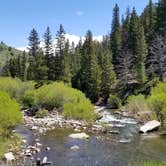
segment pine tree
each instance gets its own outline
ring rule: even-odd
[[[85,91],[86,96],[90,98],[93,102],[97,101],[99,99],[100,91],[100,78],[101,74],[99,66],[97,62],[97,55],[95,55],[94,44],[93,40],[93,36],[91,32],[92,31],[87,31],[86,38],[86,39],[83,45],[81,63],[81,69],[80,74],[81,80],[81,89],[84,93]]]
[[[65,45],[66,41],[65,43],[65,31],[62,25],[60,23],[60,27],[58,33],[57,31],[56,40],[56,44],[55,59],[55,80],[62,80],[63,70],[62,61],[64,53]]]
[[[118,72],[116,68],[116,67],[118,63],[118,56],[120,55],[121,49],[121,29],[120,25],[119,12],[119,8],[117,4],[116,4],[113,10],[114,11],[113,16],[112,26],[111,37],[111,48],[113,56],[112,57],[113,65],[114,63],[116,73]]]
[[[29,45],[28,50],[29,48],[29,54],[35,58],[37,53],[39,50],[39,44],[40,44],[38,32],[33,28],[30,33],[30,35],[28,39],[29,41]]]
[[[80,74],[81,67],[81,63],[82,47],[82,40],[81,38],[77,46],[76,47],[74,53],[73,51],[72,62],[73,62],[72,65],[73,63],[72,70],[72,76],[73,74],[72,81],[72,87],[79,89],[81,89],[81,84],[80,80],[81,76],[80,77],[81,72]]]
[[[147,45],[145,39],[144,30],[142,25],[140,25],[138,34],[136,42],[136,52],[134,62],[134,72],[136,79],[139,83],[144,83],[146,80],[145,66],[145,62],[147,54]]]
[[[157,32],[158,34],[163,36],[166,37],[166,0],[159,0],[157,11]]]
[[[39,43],[40,45],[39,36],[36,30],[35,29],[31,29],[33,30],[30,33],[30,35],[28,39],[29,39],[29,52],[28,63],[29,61],[28,73],[27,77],[29,80],[33,80],[37,79],[35,78],[36,74],[35,71],[36,73],[36,67],[37,55],[40,49]]]
[[[22,53],[21,67],[21,79],[24,81],[28,80],[27,79],[27,70],[29,65],[27,59],[27,55],[25,51]]]
[[[100,59],[101,69],[101,95],[105,102],[106,102],[109,97],[110,93],[111,93],[111,89],[113,86],[115,82],[116,76],[114,71],[113,66],[111,62],[111,58],[110,51],[105,51],[105,53],[103,49],[103,55],[101,55],[101,61]]]
[[[149,0],[149,4],[147,6],[144,10],[141,16],[141,21],[144,28],[145,33],[148,41],[150,41],[152,39],[155,28],[156,20],[156,15],[157,15],[156,11],[156,7],[153,3],[152,0]]]
[[[137,15],[135,8],[133,8],[133,9],[130,20],[129,31],[128,47],[131,53],[134,55],[136,54],[137,47],[137,43],[136,43],[138,35],[140,20],[139,22],[139,17]]]
[[[45,63],[45,57],[43,52],[40,48],[40,51],[37,53],[36,58],[35,73],[34,72],[35,76],[35,80],[38,82],[45,80],[46,80],[49,78],[47,77],[48,69]]]
[[[44,50],[46,65],[48,69],[48,73],[47,74],[48,80],[54,80],[54,61],[53,50],[52,41],[52,37],[51,32],[49,27],[48,26],[44,35]]]
[[[72,64],[71,53],[69,49],[69,40],[67,40],[67,43],[66,41],[65,46],[62,59],[62,66],[63,70],[62,77],[62,81],[63,81],[69,85],[71,85],[72,71],[71,66],[72,68]]]

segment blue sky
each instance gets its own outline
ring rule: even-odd
[[[131,7],[135,6],[138,13],[139,14],[147,4],[149,0],[2,0],[0,7],[0,40],[12,46],[18,47],[27,45],[27,38],[31,29],[36,28],[40,35],[41,38],[47,26],[50,26],[53,35],[54,37],[59,27],[59,24],[63,24],[64,27],[67,33],[76,35],[81,36],[85,35],[85,34],[88,29],[92,30],[93,34],[96,36],[106,34],[110,30],[111,26],[112,14],[112,10],[115,4],[118,3],[120,8],[121,14],[125,13],[127,6]],[[153,0],[153,2],[157,2],[159,0]]]

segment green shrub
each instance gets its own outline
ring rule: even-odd
[[[15,99],[20,103],[22,103],[22,99],[24,95],[25,91],[32,89],[34,89],[34,82],[23,82],[20,80],[16,78],[15,79],[8,77],[0,77],[0,90],[6,92],[10,95],[10,97]]]
[[[140,95],[135,96],[135,95],[128,97],[127,102],[127,103],[126,107],[127,111],[134,113],[146,111],[150,110],[149,109],[148,105],[144,96],[140,94]]]
[[[23,102],[24,106],[32,107],[36,105],[36,94],[35,90],[29,90],[27,91],[26,91],[23,97]]]
[[[64,104],[63,109],[63,114],[65,118],[70,118],[80,120],[84,119],[90,122],[93,122],[96,118],[96,116],[93,111],[93,107],[89,100],[88,100],[84,102],[72,103],[68,103]]]
[[[159,83],[158,85],[151,90],[151,96],[149,96],[148,101],[148,103],[150,107],[155,113],[157,118],[162,124],[162,126],[166,119],[166,83]]]
[[[45,85],[36,90],[36,99],[37,104],[41,104],[49,107],[49,106],[58,108],[63,107],[64,104],[67,103],[73,103],[81,101],[85,101],[86,99],[85,95],[81,92],[78,90],[72,88],[68,86],[63,83],[58,83],[57,82],[47,85]]]
[[[37,117],[35,118],[43,118],[48,115],[48,110],[44,109],[40,109],[42,110],[37,111],[35,116]]]
[[[12,128],[17,124],[22,122],[22,115],[20,111],[20,107],[18,103],[14,100],[12,100],[8,94],[4,92],[1,92],[0,90],[0,135],[3,136],[7,136],[9,135]]]
[[[115,95],[110,95],[108,101],[109,108],[110,107],[116,109],[121,107],[121,99]]]
[[[55,83],[44,85],[38,89],[25,92],[24,98],[23,100],[25,105],[28,106],[35,106],[39,105],[50,110],[50,108],[52,109],[54,108],[59,109],[59,108],[63,109],[63,113],[66,118],[69,117],[69,118],[82,119],[90,120],[94,119],[93,107],[91,103],[90,102],[81,91],[74,89],[68,86],[63,83],[53,82]]]

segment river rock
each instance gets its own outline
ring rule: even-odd
[[[32,126],[31,130],[32,129],[33,130],[37,130],[39,128],[36,126]]]
[[[70,138],[81,139],[88,139],[89,137],[90,136],[85,133],[77,133],[75,134],[70,134],[69,136]]]
[[[146,124],[140,127],[140,132],[146,133],[147,132],[152,131],[159,128],[161,125],[161,123],[155,120],[153,120],[146,123]]]
[[[8,152],[10,153],[5,153],[4,156],[7,161],[10,161],[15,160],[15,157],[12,152]]]
[[[123,143],[130,143],[131,141],[131,139],[122,139],[118,142]]]
[[[79,148],[79,146],[75,145],[70,148],[72,150],[78,150]]]
[[[36,145],[36,147],[41,147],[42,145],[42,144],[38,142],[34,145]]]
[[[51,148],[50,147],[46,147],[46,151],[50,151]]]
[[[121,133],[117,130],[112,130],[110,131],[109,132],[109,133],[113,134],[117,134]]]

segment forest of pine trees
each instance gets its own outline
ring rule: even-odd
[[[116,4],[113,10],[112,27],[109,34],[105,35],[102,42],[94,41],[92,32],[88,30],[85,36],[85,40],[80,40],[77,45],[70,45],[68,40],[65,37],[65,32],[64,28],[61,24],[55,38],[52,36],[50,28],[48,26],[43,36],[44,44],[43,48],[40,47],[40,39],[38,33],[35,29],[31,30],[28,40],[29,40],[28,53],[24,52],[16,58],[12,58],[7,62],[5,67],[7,70],[6,75],[14,77],[18,77],[23,80],[34,80],[39,83],[46,81],[62,81],[71,86],[84,92],[88,98],[90,98],[92,102],[96,102],[100,99],[105,102],[106,102],[110,94],[116,94],[122,99],[126,99],[128,95],[142,93],[147,94],[149,93],[148,89],[155,84],[156,80],[164,81],[166,69],[166,0],[159,0],[158,4],[153,4],[151,0],[149,0],[149,4],[145,8],[141,15],[139,17],[135,8],[126,10],[126,15],[122,17],[122,22],[121,19],[118,4]],[[54,47],[53,40],[56,39],[56,44]]]

